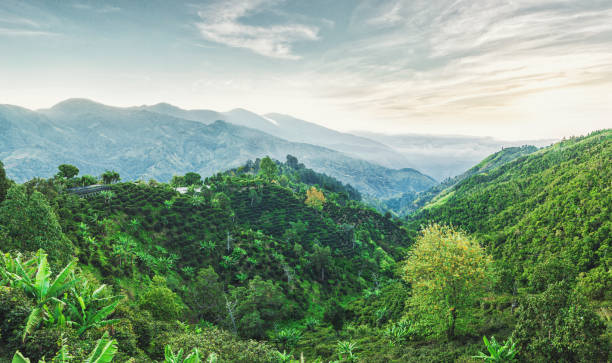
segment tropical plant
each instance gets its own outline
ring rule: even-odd
[[[201,363],[201,359],[199,349],[195,348],[183,359],[183,349],[179,349],[178,353],[174,353],[170,345],[165,345],[165,358],[164,363]],[[210,362],[215,362],[208,359],[206,360]]]
[[[87,330],[91,328],[97,328],[118,322],[118,319],[113,319],[105,320],[109,315],[113,313],[123,296],[117,296],[103,297],[103,291],[107,285],[102,285],[93,291],[81,295],[75,288],[71,289],[73,298],[78,303],[68,302],[71,323],[77,328],[77,334],[81,335]],[[87,286],[83,289],[87,291]]]
[[[356,351],[357,347],[356,343],[351,341],[339,341],[336,348],[336,352],[341,363],[342,362],[357,362],[358,356],[355,351]]]
[[[106,331],[102,338],[98,340],[93,350],[87,358],[82,363],[110,363],[114,357],[118,349],[116,340],[110,339],[108,334]],[[70,356],[66,345],[63,342],[62,345],[56,356],[52,360],[53,363],[65,363],[70,362],[73,357]],[[12,359],[12,363],[30,363],[30,359],[25,357],[17,350]],[[45,363],[44,358],[38,362],[41,363]]]
[[[8,264],[1,267],[0,272],[3,277],[3,281],[7,281],[10,286],[17,287],[21,289],[29,296],[35,299],[35,306],[28,316],[22,338],[25,341],[26,336],[36,329],[41,322],[50,316],[48,304],[65,304],[60,299],[65,292],[76,284],[78,280],[74,275],[73,271],[76,265],[76,260],[71,262],[53,279],[51,279],[51,273],[46,254],[40,249],[32,260],[22,264],[19,256]]]
[[[292,350],[296,346],[300,339],[302,334],[300,330],[293,328],[285,328],[275,331],[272,335],[272,340],[281,347],[285,349]]]
[[[511,337],[502,345],[496,341],[495,337],[492,335],[490,342],[485,335],[483,336],[483,340],[486,347],[490,355],[481,352],[476,356],[472,357],[482,359],[486,361],[493,362],[500,362],[502,363],[513,362],[518,351],[515,346],[513,342]]]

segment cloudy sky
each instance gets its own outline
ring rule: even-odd
[[[0,5],[0,102],[41,109],[69,97],[84,97],[112,105],[126,106],[167,102],[186,108],[203,108],[221,111],[242,107],[259,113],[274,112],[285,113],[341,130],[368,130],[389,133],[416,133],[488,135],[508,139],[562,137],[612,126],[612,0],[250,0],[168,1],[1,0]]]

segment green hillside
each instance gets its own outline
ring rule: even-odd
[[[54,177],[15,184],[0,174],[0,314],[0,361],[27,361],[16,352],[32,360],[56,358],[52,362],[82,362],[104,350],[116,362],[476,362],[480,350],[507,356],[503,361],[566,362],[605,362],[610,360],[612,298],[610,294],[610,179],[611,131],[603,131],[581,138],[571,139],[500,165],[499,154],[478,166],[480,172],[465,179],[406,221],[383,215],[362,203],[360,194],[350,186],[308,168],[289,155],[283,164],[267,157],[204,179],[195,173],[174,176],[169,184],[150,181],[116,183],[120,175],[105,172],[95,195],[68,188],[100,182],[93,176],[78,177],[78,168],[62,164]],[[495,343],[483,344],[483,336]]]
[[[452,178],[449,178],[434,186],[424,191],[413,193],[405,193],[400,197],[383,200],[380,204],[382,210],[389,210],[400,216],[406,216],[415,212],[430,202],[440,199],[452,192],[454,186],[463,180],[477,174],[485,173],[513,160],[522,156],[530,154],[538,150],[537,146],[525,145],[520,147],[510,147],[504,148],[500,151],[490,155],[473,167],[463,173]]]
[[[612,185],[612,131],[605,130],[582,137],[569,139],[516,159],[497,168],[468,177],[453,187],[449,192],[430,203],[410,219],[410,224],[414,226],[434,221],[455,225],[475,234],[508,271],[508,275],[521,286],[529,286],[535,289],[543,283],[537,279],[553,279],[560,276],[542,276],[542,270],[557,269],[556,274],[568,274],[573,278],[580,276],[586,280],[605,275],[607,282],[591,293],[593,297],[601,298],[612,290],[610,283],[610,244],[612,232]],[[513,283],[506,280],[506,288],[511,290]]]

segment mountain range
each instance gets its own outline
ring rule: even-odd
[[[191,115],[201,115],[201,120],[195,121],[168,115],[168,106],[117,108],[82,99],[70,99],[48,109],[33,111],[16,106],[4,105],[0,107],[0,140],[3,145],[0,154],[12,178],[19,181],[41,176],[47,177],[54,174],[56,165],[64,163],[73,164],[80,168],[82,174],[99,174],[108,169],[116,169],[125,179],[152,178],[167,182],[173,175],[194,171],[206,176],[241,165],[248,160],[268,155],[273,158],[283,160],[289,154],[296,156],[299,160],[315,170],[336,177],[342,182],[351,184],[363,193],[379,198],[387,198],[407,192],[423,191],[437,183],[434,179],[411,168],[392,169],[320,146],[286,140],[253,128],[242,126],[249,120],[236,115],[250,115],[257,121],[256,115],[240,110],[231,111],[226,115],[203,111],[184,111]],[[218,120],[205,124],[204,115]],[[164,114],[155,109],[167,109]]]

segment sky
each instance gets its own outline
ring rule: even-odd
[[[284,113],[342,131],[363,130],[386,133],[464,134],[512,139],[557,138],[612,127],[612,0],[248,0],[168,1],[2,0],[0,4],[0,103],[20,105],[31,109],[46,108],[67,98],[81,97],[116,106],[129,106],[167,102],[183,108],[225,111],[235,108],[245,108],[258,113]]]

